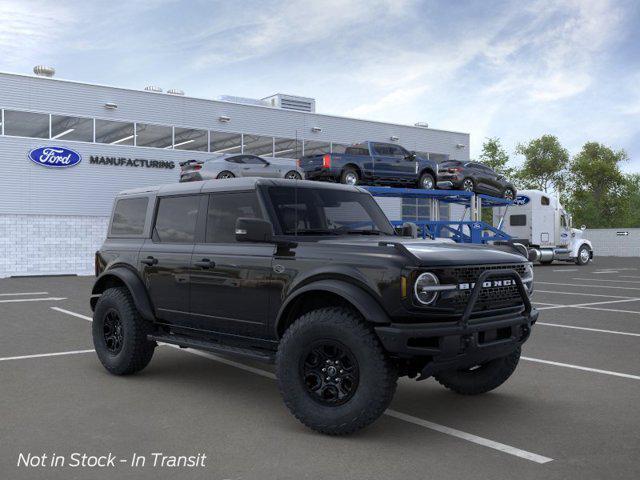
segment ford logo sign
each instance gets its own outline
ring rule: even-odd
[[[29,152],[28,157],[32,162],[42,166],[54,168],[64,168],[74,166],[81,162],[82,158],[80,154],[70,149],[62,147],[47,146],[33,149]]]
[[[514,205],[516,205],[520,206],[525,205],[528,203],[529,203],[530,199],[528,196],[524,195],[517,195],[515,200],[513,201]]]

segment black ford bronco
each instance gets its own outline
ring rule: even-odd
[[[432,376],[445,387],[465,395],[484,393],[504,383],[516,369],[521,348],[538,316],[529,299],[533,286],[532,265],[511,246],[483,247],[404,237],[394,229],[372,196],[361,187],[303,181],[245,178],[176,184],[122,192],[116,199],[106,241],[96,256],[96,281],[92,291],[93,339],[98,356],[107,371],[121,376],[141,371],[150,361],[158,342],[274,363],[280,391],[288,408],[302,423],[315,430],[332,435],[352,433],[378,419],[392,400],[398,376],[424,379]]]

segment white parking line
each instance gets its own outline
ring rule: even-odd
[[[541,464],[547,463],[553,461],[553,459],[520,449],[472,434],[432,422],[410,415],[395,411],[396,410],[387,409],[384,414],[391,417],[461,439],[515,456]],[[189,349],[181,349],[174,345],[167,345],[183,351],[229,365],[270,379],[275,380],[275,375],[271,372],[252,367],[205,352]]]
[[[389,409],[387,409],[384,414],[401,420],[452,436],[515,456],[541,464],[547,463],[553,461],[553,459],[497,442],[478,436],[442,425]],[[176,345],[164,344],[160,344],[164,346],[168,346],[184,352],[199,356],[261,376],[272,380],[276,379],[275,374],[265,370],[253,367],[218,356],[204,351],[189,349],[182,349]],[[56,307],[50,307],[54,310],[87,320],[92,322],[92,318],[87,316]],[[86,353],[94,350],[71,352],[69,353]],[[62,355],[65,353],[60,353],[57,355]]]
[[[11,303],[26,302],[47,301],[57,301],[66,300],[66,298],[62,297],[47,297],[46,298],[42,298],[20,299],[4,299],[0,300],[0,303]]]
[[[640,301],[640,298],[628,298],[630,299],[614,300],[598,302],[594,302],[578,304],[560,305],[547,306],[538,308],[538,310],[543,310],[563,308],[575,308],[590,307],[594,305],[601,305],[613,303],[619,303]]]
[[[640,283],[640,281],[626,280],[621,280],[601,279],[599,278],[595,281],[604,282],[625,283],[636,283],[634,284]],[[595,279],[585,278],[581,278],[575,277],[571,279],[574,280],[585,280],[589,281]]]
[[[92,321],[92,317],[91,317],[77,313],[57,307],[49,307],[53,310],[73,316],[79,318],[89,321]]]
[[[640,279],[640,276],[634,275],[619,275],[620,278],[633,278]]]
[[[81,354],[93,352],[95,351],[92,349],[88,349],[86,350],[82,350],[59,352],[50,353],[27,355],[20,356],[6,357],[0,358],[0,361],[6,361],[27,359],[48,357],[70,355]]]
[[[608,295],[591,293],[573,292],[549,291],[536,289],[535,292],[542,293],[558,294],[565,295],[577,295],[581,296],[600,297],[610,298],[625,299],[636,299],[640,300],[640,298],[636,297],[621,296],[613,295]]]
[[[0,293],[0,296],[14,296],[33,295],[46,295],[49,293],[47,292],[22,292],[18,293]]]
[[[598,369],[576,365],[564,363],[545,360],[536,358],[520,356],[522,360],[562,367],[607,375],[631,379],[636,380],[640,380],[640,376],[617,372],[605,370]]]
[[[570,286],[596,288],[610,288],[622,290],[640,290],[640,287],[623,287],[619,286],[601,285],[590,285],[578,284],[560,283],[540,281],[535,281],[536,284],[559,285],[566,286]]]
[[[579,271],[579,269],[554,269],[553,272],[568,272]]]
[[[574,308],[593,310],[612,312],[618,313],[639,314],[640,314],[640,312],[636,311],[617,309],[602,308],[587,306],[578,306]]]
[[[629,336],[633,336],[640,337],[640,333],[625,332],[609,330],[592,328],[558,324],[542,322],[536,322],[536,326],[539,325],[547,326],[581,330],[593,332],[613,334]]]

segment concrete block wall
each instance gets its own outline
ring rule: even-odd
[[[16,275],[43,275],[70,274],[89,275],[94,273],[94,254],[105,239],[109,219],[105,216],[73,216],[0,214],[0,278]]]
[[[639,257],[640,257],[640,228],[619,228],[617,229],[587,229],[584,233],[584,237],[592,242],[595,256]]]

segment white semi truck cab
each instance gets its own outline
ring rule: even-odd
[[[579,265],[585,265],[593,259],[593,250],[591,242],[583,238],[584,226],[579,229],[572,228],[572,219],[559,202],[558,198],[539,190],[521,190],[511,206],[494,209],[493,218],[494,226],[501,229],[511,236],[514,243],[520,243],[528,247],[531,260],[547,264],[555,260],[575,262]]]

